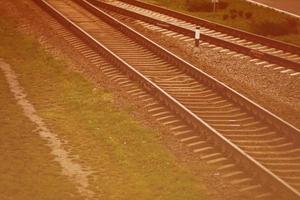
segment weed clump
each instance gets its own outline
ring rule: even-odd
[[[245,15],[246,20],[247,19],[251,19],[252,17],[252,13],[250,12],[246,12]]]
[[[287,19],[275,20],[270,19],[268,20],[261,21],[255,22],[252,26],[254,32],[265,36],[277,36],[291,34],[296,34],[299,32],[297,27],[297,23],[296,19],[288,18]]]
[[[239,17],[243,17],[244,13],[241,9],[238,13]]]
[[[227,20],[229,17],[229,15],[225,14],[223,16],[223,20]]]
[[[231,19],[234,19],[238,16],[236,14],[232,14],[231,17]]]

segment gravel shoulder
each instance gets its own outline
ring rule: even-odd
[[[52,154],[45,141],[39,137],[35,126],[29,119],[24,116],[22,108],[16,105],[16,101],[10,91],[7,83],[1,70],[0,73],[0,133],[1,131],[0,144],[0,196],[2,200],[30,200],[34,199],[47,200],[59,199],[74,200],[82,199],[76,190],[74,184],[70,181],[61,173],[61,169],[58,163],[54,161],[54,157]]]
[[[299,76],[293,77],[272,68],[266,68],[255,64],[248,58],[239,58],[222,53],[212,49],[214,48],[204,47],[194,48],[194,42],[186,42],[159,32],[159,33],[143,26],[129,21],[128,25],[129,25],[154,41],[195,66],[205,72],[216,78],[260,105],[270,111],[297,127],[300,128],[300,80]]]

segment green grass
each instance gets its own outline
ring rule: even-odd
[[[81,199],[78,194],[73,184],[66,177],[61,174],[61,169],[58,163],[54,162],[50,150],[47,146],[44,140],[42,140],[36,131],[35,125],[28,120],[24,115],[21,107],[17,105],[12,93],[10,91],[2,70],[0,70],[0,153],[0,200],[38,200],[69,199],[77,200]],[[22,58],[13,58],[13,50],[8,45],[14,43],[14,33],[7,30],[9,28],[2,22],[6,19],[0,19],[0,57],[4,57],[9,60],[14,60],[16,61]],[[18,51],[18,53],[25,55],[25,52]],[[24,42],[16,42],[21,45]],[[15,43],[13,46],[16,47]]]
[[[71,71],[63,61],[55,59],[45,52],[33,38],[19,34],[14,29],[12,21],[0,18],[0,56],[10,63],[18,74],[19,81],[26,91],[29,99],[35,106],[40,116],[45,119],[46,123],[50,129],[68,142],[65,148],[78,155],[83,166],[88,166],[95,172],[90,178],[92,185],[92,190],[96,191],[99,199],[165,199],[180,200],[184,199],[195,200],[204,199],[209,200],[205,186],[201,184],[187,168],[179,164],[174,156],[161,143],[159,133],[151,129],[141,125],[126,112],[131,108],[118,109],[114,104],[114,99],[111,94],[103,89],[97,89],[78,74]],[[204,174],[206,169],[203,169]]]
[[[0,140],[0,193],[1,200],[49,200],[58,199],[79,200],[81,199],[72,183],[64,176],[62,176],[60,166],[54,161],[49,149],[45,143],[35,131],[35,127],[23,114],[21,107],[16,106],[16,102],[9,90],[8,85],[3,75],[2,71],[0,71],[0,131],[1,135]]]
[[[204,0],[173,0],[175,1],[167,0],[143,0],[146,2],[154,3],[182,12],[196,16],[204,19],[240,29],[250,32],[286,42],[292,43],[300,46],[300,20],[291,17],[281,13],[246,2],[242,0],[221,0],[222,2],[229,3],[227,7],[223,9],[218,9],[214,14],[212,11],[212,4],[210,4],[211,8],[203,7],[205,8],[198,8],[199,4],[203,4]],[[197,7],[197,10],[194,8]]]

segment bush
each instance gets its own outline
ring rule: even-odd
[[[236,14],[232,14],[231,17],[231,19],[234,19],[238,16]]]
[[[255,32],[255,33],[260,34],[266,36],[277,36],[289,34],[294,34],[298,33],[297,24],[297,23],[296,19],[288,18],[290,19],[284,19],[280,21],[264,21],[260,22],[257,24],[255,24],[252,26]]]
[[[211,1],[212,0],[186,0],[186,6],[189,12],[190,11],[194,12],[197,11],[201,11],[208,12],[213,11],[213,5]],[[223,9],[227,8],[228,4],[228,2],[222,1],[218,1],[220,2],[216,4],[216,8],[219,9]]]
[[[238,13],[239,17],[243,17],[244,13],[241,9]]]
[[[252,13],[250,12],[246,12],[245,15],[246,19],[248,19],[252,18]]]
[[[230,17],[226,14],[223,15],[223,20],[226,20]]]
[[[233,15],[237,13],[237,10],[235,9],[230,9],[229,12],[232,16]]]

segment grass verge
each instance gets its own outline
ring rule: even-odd
[[[40,138],[33,123],[29,121],[29,119],[24,116],[23,111],[20,106],[17,106],[16,101],[10,91],[4,75],[0,69],[0,72],[0,154],[0,200],[31,200],[35,199],[42,200],[51,200],[56,199],[77,200],[81,200],[74,186],[66,177],[62,176],[60,166],[53,159],[55,158],[50,154],[50,150],[46,145],[45,141]],[[13,42],[13,33],[7,30],[7,26],[3,26],[3,21],[1,17],[0,24],[0,57],[4,56],[7,46],[2,46],[4,41],[9,41]],[[13,56],[6,54],[7,58]]]
[[[50,129],[68,142],[64,147],[79,156],[78,161],[84,166],[88,166],[95,172],[90,178],[93,192],[94,190],[100,199],[171,199],[175,200],[188,199],[209,199],[205,186],[200,183],[187,168],[177,163],[176,160],[160,142],[160,137],[157,132],[141,125],[128,114],[126,109],[122,110],[115,107],[112,95],[103,89],[97,89],[79,75],[69,70],[64,62],[53,58],[41,48],[34,39],[17,33],[14,29],[14,22],[1,17],[0,22],[0,56],[13,66],[18,75],[19,80],[28,95],[28,99],[35,105],[39,115],[43,118]]]

